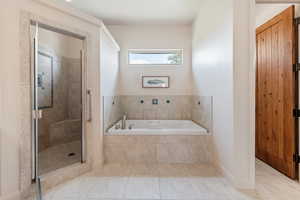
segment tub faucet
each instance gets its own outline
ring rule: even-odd
[[[127,118],[126,113],[124,116],[123,114],[122,123],[121,129],[126,129],[126,122]]]

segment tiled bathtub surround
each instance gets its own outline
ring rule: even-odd
[[[210,163],[212,156],[211,135],[187,136],[142,136],[132,135],[130,136],[104,136],[104,142],[105,162],[108,163],[179,163]]]
[[[175,96],[126,96],[104,97],[104,123],[105,131],[115,123],[126,113],[128,119],[135,120],[191,120],[197,123],[211,132],[212,122],[212,97],[201,96],[183,95],[179,95]],[[154,104],[152,103],[157,100],[159,104]]]
[[[110,135],[106,133],[104,137],[104,155],[106,163],[210,163],[212,155],[212,143],[210,134],[200,135],[156,135],[134,135],[134,130],[132,135]],[[128,120],[191,120],[205,128],[210,132],[212,123],[212,97],[190,96],[185,96],[126,96],[104,97],[104,128],[105,132],[126,114]]]

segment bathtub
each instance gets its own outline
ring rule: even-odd
[[[120,120],[109,129],[108,130],[105,134],[108,135],[208,135],[208,131],[204,128],[194,122],[190,120],[126,120],[126,128],[124,129],[117,128],[121,126],[121,120]]]

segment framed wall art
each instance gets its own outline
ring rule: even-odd
[[[170,84],[170,77],[168,76],[143,76],[142,79],[142,87],[145,88],[168,88],[170,87],[169,82]]]

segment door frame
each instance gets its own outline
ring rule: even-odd
[[[299,27],[300,29],[300,16],[298,17],[295,16],[294,21],[294,41],[295,43],[293,44],[295,53],[294,54],[294,59],[295,83],[295,104],[296,102],[295,109],[297,109],[299,112],[300,106],[300,92],[299,90],[300,88],[299,83],[300,85],[299,76],[300,68],[296,67],[300,64],[300,54],[299,56],[300,51],[299,50],[300,46],[299,42],[300,42],[299,34],[300,32]],[[295,116],[296,122],[295,121],[296,131],[296,151],[297,157],[294,158],[296,163],[297,176],[298,181],[300,181],[300,143],[299,139],[300,123],[300,116]]]

